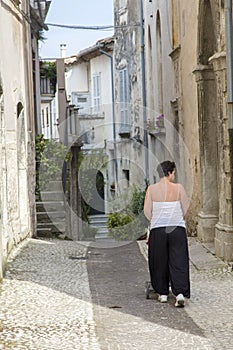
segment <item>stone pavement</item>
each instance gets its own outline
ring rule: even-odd
[[[186,306],[185,311],[190,318],[203,330],[204,337],[209,340],[206,349],[229,349],[233,348],[233,288],[233,279],[232,266],[225,263],[214,255],[214,249],[213,244],[202,244],[194,238],[189,238],[190,267],[191,289],[191,297]],[[139,242],[141,252],[147,261],[147,247],[144,241]],[[191,349],[199,349],[195,344]]]
[[[144,241],[134,242],[123,245],[109,243],[86,245],[70,241],[28,239],[15,253],[9,261],[7,272],[0,289],[0,350],[104,350],[127,349],[150,350],[163,349],[196,350],[201,349],[214,350],[231,349],[233,334],[232,328],[233,318],[233,290],[231,269],[211,253],[212,246],[205,247],[194,239],[189,238],[191,268],[192,296],[183,310],[174,307],[174,297],[170,295],[168,304],[162,304],[157,301],[155,293],[151,293],[149,301],[145,297],[144,282],[149,279],[147,260],[147,247]]]
[[[53,350],[100,349],[95,334],[95,326],[93,322],[93,314],[85,259],[87,248],[75,242],[30,239],[17,251],[17,255],[9,261],[7,273],[0,288],[0,350]]]

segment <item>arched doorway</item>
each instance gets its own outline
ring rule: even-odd
[[[90,215],[94,215],[101,214],[105,213],[104,192],[104,178],[103,174],[99,170],[93,169],[89,169],[84,172],[83,177],[84,175],[86,179],[85,181],[87,185],[86,189],[86,195],[84,192],[83,195],[84,199],[88,208],[87,211],[89,216]]]

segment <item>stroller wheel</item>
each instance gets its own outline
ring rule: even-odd
[[[146,299],[149,299],[150,297],[149,293],[150,295],[150,282],[147,281],[145,284]]]

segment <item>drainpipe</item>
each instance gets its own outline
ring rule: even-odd
[[[114,82],[114,74],[113,63],[113,59],[112,55],[111,55],[100,47],[100,45],[98,45],[99,47],[99,51],[105,55],[110,59],[111,65],[111,81],[112,99],[112,113],[113,131],[113,136],[114,150],[114,154],[115,172],[115,193],[117,193],[118,187],[118,170],[117,159],[116,140],[116,134],[115,115],[115,101]]]
[[[148,151],[148,137],[146,125],[147,124],[146,105],[146,99],[145,78],[145,49],[144,38],[143,7],[143,0],[140,0],[140,27],[141,47],[141,60],[142,80],[142,95],[143,115],[143,127],[144,133],[143,137],[145,153],[145,167],[146,183],[149,183],[149,172]]]
[[[229,136],[230,156],[231,179],[231,188],[232,210],[232,219],[233,217],[233,39],[232,16],[232,0],[225,0],[225,14],[226,36],[226,54],[227,76],[227,90],[228,100],[229,122]]]

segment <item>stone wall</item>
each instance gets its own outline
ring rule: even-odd
[[[14,246],[27,237],[32,235],[35,229],[34,181],[35,172],[34,161],[35,157],[34,136],[34,112],[32,66],[32,56],[31,33],[30,24],[20,11],[19,7],[14,5],[12,1],[6,0],[2,0],[0,10],[0,102],[1,106],[0,113],[0,142],[1,146],[0,169],[0,173],[1,233],[1,269],[4,270],[4,265],[8,255]],[[29,10],[29,1],[24,0],[19,6],[25,10]]]

